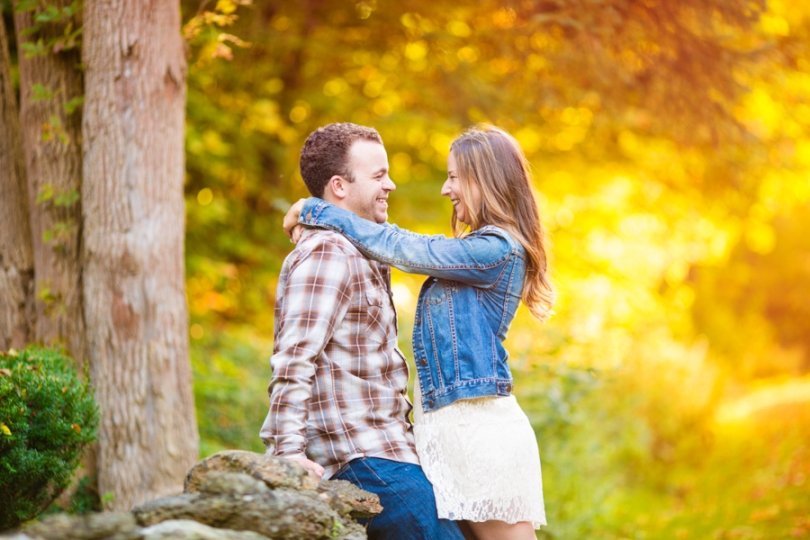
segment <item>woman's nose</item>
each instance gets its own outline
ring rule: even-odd
[[[446,182],[442,185],[441,194],[443,196],[449,196],[450,194],[449,179],[445,181]]]

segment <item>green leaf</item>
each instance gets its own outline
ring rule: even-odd
[[[58,136],[64,142],[63,136],[66,137],[59,116],[52,115],[50,118],[50,122],[43,125],[42,141],[45,142],[52,140],[54,136]]]
[[[27,11],[31,11],[37,8],[40,3],[40,0],[18,0],[15,10],[18,13],[22,13]]]
[[[74,49],[81,44],[81,40],[79,39],[84,29],[80,27],[74,31],[73,28],[72,23],[69,23],[66,28],[63,37],[53,40],[49,44],[55,54],[57,54],[62,51]]]
[[[60,20],[62,16],[62,11],[52,5],[49,5],[46,10],[35,15],[34,20],[37,22],[52,22]]]
[[[54,186],[51,184],[46,184],[41,186],[37,194],[36,204],[40,205],[48,201],[53,198],[55,193]]]
[[[42,27],[42,24],[33,24],[33,25],[21,31],[20,34],[22,36],[28,36],[36,34]]]
[[[64,109],[67,115],[71,115],[78,108],[83,104],[84,99],[84,95],[73,98],[64,104]]]
[[[72,222],[68,221],[61,221],[54,224],[53,227],[43,232],[43,241],[47,243],[53,241],[51,240],[64,241],[69,240],[72,233],[73,233],[74,229]]]
[[[63,16],[66,18],[72,17],[77,14],[81,13],[82,7],[83,7],[82,2],[77,0],[73,2],[69,5],[63,8]]]
[[[61,194],[55,198],[54,203],[55,206],[60,206],[65,207],[73,205],[77,201],[79,200],[80,196],[79,192],[74,189],[70,189],[68,192]]]
[[[43,85],[39,84],[32,85],[33,96],[31,97],[31,101],[35,102],[43,100],[51,100],[54,96],[54,92],[47,87]]]
[[[49,53],[49,49],[45,44],[42,37],[35,42],[26,42],[21,44],[21,48],[24,52],[24,57],[27,59],[37,56],[43,56]]]

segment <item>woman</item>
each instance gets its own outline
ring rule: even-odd
[[[314,197],[294,206],[284,221],[289,235],[299,218],[302,225],[329,228],[342,233],[368,257],[404,270],[429,276],[420,292],[414,324],[413,347],[419,382],[415,385],[414,434],[422,467],[434,488],[440,518],[457,520],[467,539],[535,539],[534,530],[545,524],[540,462],[533,430],[513,395],[507,352],[502,345],[521,299],[535,316],[542,320],[548,317],[554,294],[547,278],[547,262],[543,232],[530,182],[529,166],[517,142],[507,132],[491,126],[480,126],[463,134],[452,143],[448,163],[448,178],[440,193],[450,198],[454,208],[452,218],[456,238],[415,234],[387,224],[379,225]]]

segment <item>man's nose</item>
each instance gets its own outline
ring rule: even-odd
[[[390,192],[395,190],[396,186],[393,181],[390,177],[386,176],[386,177],[383,183],[383,189]]]

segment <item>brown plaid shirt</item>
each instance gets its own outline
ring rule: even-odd
[[[284,262],[279,280],[275,310],[275,343],[271,363],[273,373],[269,388],[270,408],[260,434],[271,454],[289,457],[306,457],[324,466],[326,479],[354,458],[365,456],[385,458],[401,462],[418,463],[409,416],[411,405],[407,398],[408,367],[397,345],[396,316],[390,293],[390,270],[388,266],[365,258],[345,237],[332,231],[308,230]]]

